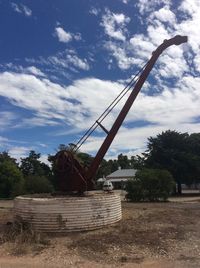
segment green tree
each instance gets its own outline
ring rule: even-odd
[[[3,162],[1,158],[0,165],[0,197],[3,198],[13,197],[17,195],[22,194],[24,191],[24,181],[22,172],[19,169],[16,164],[12,161],[8,159],[5,159]]]
[[[34,150],[30,151],[29,156],[21,159],[21,163],[20,168],[24,176],[32,175],[36,175],[50,177],[51,175],[51,170],[49,166],[44,163],[43,163],[39,160],[40,158],[40,153],[36,153],[37,152],[33,151]]]
[[[5,161],[9,161],[16,165],[17,167],[18,165],[16,161],[17,160],[13,158],[7,153],[9,152],[4,151],[0,153],[0,163],[1,163]]]
[[[144,161],[144,157],[142,156],[137,155],[135,156],[131,156],[130,161],[130,167],[134,169],[141,169],[145,166]]]
[[[39,160],[40,158],[40,154],[35,152],[36,151],[30,151],[29,156],[21,159],[21,163],[20,168],[24,176],[25,184],[25,188],[27,193],[37,193],[48,192],[52,192],[53,187],[52,184],[52,172],[49,166]]]
[[[181,133],[174,131],[167,131],[163,132],[155,137],[156,138],[150,137],[148,140],[148,149],[145,155],[145,163],[147,167],[151,168],[166,169],[172,174],[178,185],[178,192],[181,193],[181,184],[188,182],[192,183],[191,168],[189,164],[191,155],[188,145],[188,140],[189,136],[188,133]]]
[[[130,162],[127,156],[122,154],[119,154],[117,159],[118,165],[119,166],[123,169],[127,169],[130,168]]]

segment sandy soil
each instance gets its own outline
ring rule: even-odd
[[[123,211],[123,220],[112,226],[98,230],[78,233],[71,233],[64,236],[49,236],[44,239],[49,242],[36,244],[26,243],[19,243],[18,240],[7,242],[1,240],[2,235],[5,230],[5,223],[12,220],[12,201],[0,201],[0,264],[0,268],[47,267],[51,268],[64,267],[93,267],[97,268],[104,267],[117,267],[121,266],[125,267],[142,268],[156,268],[160,267],[165,268],[183,268],[200,267],[200,234],[199,230],[200,216],[200,203],[198,199],[188,199],[174,200],[177,202],[157,203],[122,203]]]

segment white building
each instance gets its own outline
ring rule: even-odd
[[[114,172],[107,176],[106,177],[107,180],[111,181],[114,187],[114,189],[123,189],[126,181],[130,179],[134,178],[135,174],[136,174],[137,170],[133,169],[123,169],[119,168],[118,170]]]

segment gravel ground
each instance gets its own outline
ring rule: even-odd
[[[182,268],[200,267],[200,234],[199,230],[200,218],[200,203],[198,199],[186,199],[188,198],[165,203],[132,203],[122,202],[123,218],[119,223],[99,230],[77,233],[71,233],[64,236],[49,236],[45,238],[49,243],[35,244],[20,244],[16,242],[18,241],[1,243],[0,248],[0,268],[37,267],[104,267],[119,267],[119,266],[136,268],[141,267],[160,267],[169,268],[173,267]],[[7,221],[12,221],[12,201],[0,201],[0,235],[3,235],[4,226]]]

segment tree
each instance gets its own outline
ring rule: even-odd
[[[32,150],[31,152],[30,150],[29,156],[21,159],[21,163],[20,168],[24,176],[25,182],[25,188],[28,193],[52,192],[53,188],[52,183],[52,172],[49,166],[39,160],[40,156],[40,154]]]
[[[123,169],[127,169],[130,168],[130,162],[127,156],[122,154],[119,154],[117,159],[118,165],[119,166]]]
[[[17,195],[22,194],[24,190],[24,182],[23,175],[22,173],[14,162],[6,157],[6,158],[3,162],[1,158],[0,165],[0,197],[3,198],[13,197]]]
[[[191,176],[194,184],[195,184],[200,182],[200,133],[194,133],[190,135],[188,139],[188,144],[190,156],[187,158],[189,158],[190,170]]]
[[[199,154],[195,153],[196,148],[200,149],[200,140],[199,135],[193,135],[189,136],[188,133],[181,133],[174,131],[168,130],[156,136],[155,138],[151,137],[148,140],[148,149],[145,155],[145,163],[146,167],[166,169],[172,174],[177,183],[178,187],[178,193],[181,193],[181,184],[183,183],[190,184],[194,183],[194,176],[199,176],[199,167],[200,161]]]
[[[49,166],[44,163],[43,163],[38,159],[40,159],[40,155],[38,152],[38,155],[35,151],[31,150],[28,157],[23,158],[21,159],[21,163],[20,168],[24,176],[32,175],[36,175],[50,177],[51,175],[51,170]]]
[[[18,165],[15,158],[13,158],[9,155],[7,151],[4,151],[0,153],[0,163],[4,162],[5,161],[9,161],[16,165],[17,167]]]
[[[135,156],[131,156],[130,161],[130,167],[134,169],[141,169],[143,168],[145,164],[144,163],[144,157],[142,156],[137,155]]]

